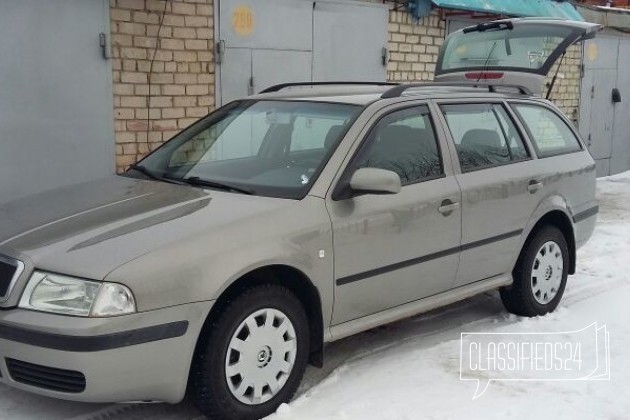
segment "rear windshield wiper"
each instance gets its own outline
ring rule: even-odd
[[[168,183],[182,185],[183,183],[173,179],[162,177],[156,174],[145,167],[137,164],[134,164],[129,167],[129,170],[133,170],[138,172],[146,176],[151,179]]]
[[[473,32],[484,32],[490,30],[513,30],[514,26],[510,20],[506,22],[495,22],[481,23],[475,26],[469,27],[463,29],[463,33],[466,34]]]
[[[243,194],[250,195],[254,194],[253,190],[242,187],[235,186],[215,181],[206,180],[196,176],[185,178],[184,177],[181,181],[192,186],[197,186],[206,187],[228,191],[238,192]]]

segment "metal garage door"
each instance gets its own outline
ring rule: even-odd
[[[48,189],[94,178],[114,172],[113,110],[111,65],[104,57],[99,42],[99,33],[109,33],[109,2],[105,0],[0,0],[0,202]]]
[[[582,136],[587,142],[592,155],[596,161],[598,176],[604,176],[620,172],[630,169],[630,118],[630,74],[626,69],[630,59],[630,39],[622,37],[610,36],[598,36],[597,38],[587,41],[584,46],[584,72],[581,89],[580,118],[580,124],[579,128]],[[618,89],[621,94],[621,102],[617,103],[613,102],[612,95],[613,89]]]
[[[219,3],[219,49],[217,69],[219,97],[221,104],[259,91],[273,84],[298,81],[355,80],[384,81],[386,77],[386,65],[382,57],[387,41],[388,10],[386,5],[348,1],[266,0],[262,2],[254,0],[225,0]]]

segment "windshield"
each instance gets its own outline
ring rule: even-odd
[[[148,174],[152,178],[187,183],[193,185],[274,197],[300,199],[304,197],[332,154],[346,129],[362,108],[356,105],[294,101],[258,101],[246,100],[232,103],[220,109],[181,133],[141,161],[134,173]]]
[[[445,72],[479,69],[499,70],[506,69],[546,74],[558,55],[558,50],[562,51],[567,46],[563,45],[568,39],[570,43],[577,35],[577,29],[567,26],[529,23],[525,25],[514,25],[513,29],[502,28],[497,30],[490,30],[478,32],[457,32],[448,39],[443,51],[438,67],[438,72]]]

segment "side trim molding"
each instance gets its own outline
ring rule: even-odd
[[[434,253],[385,266],[337,279],[335,285],[340,286],[369,278],[411,266],[427,262],[436,259],[444,257],[460,252],[519,236],[523,233],[522,229],[473,242]]]
[[[403,319],[457,302],[486,291],[492,290],[512,284],[513,280],[511,274],[504,274],[487,279],[482,280],[463,286],[435,295],[411,302],[373,314],[339,324],[331,326],[330,330],[331,334],[330,341],[335,341],[355,334],[363,331]]]
[[[599,210],[599,206],[597,205],[578,213],[574,215],[573,216],[573,222],[576,223],[598,214]]]
[[[89,336],[70,336],[33,330],[0,324],[0,339],[8,340],[30,345],[58,350],[76,352],[93,352],[131,346],[141,344],[183,336],[188,330],[189,321],[180,321],[132,330],[103,335]]]

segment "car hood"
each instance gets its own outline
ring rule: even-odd
[[[230,193],[118,176],[113,176],[105,179],[57,189],[0,205],[0,253],[24,260],[30,266],[45,270],[94,279],[103,279],[110,272],[121,265],[157,249],[201,232],[228,225],[264,212],[272,211],[293,201]]]

